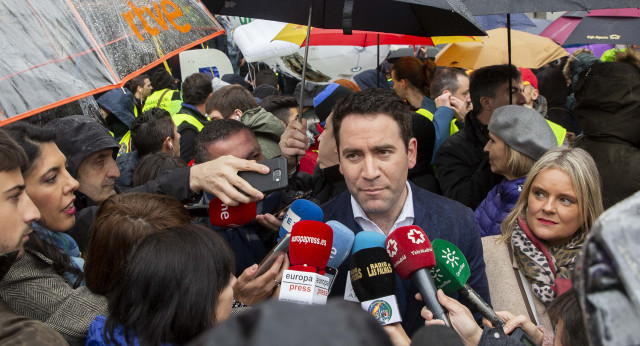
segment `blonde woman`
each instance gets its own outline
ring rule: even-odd
[[[479,231],[482,237],[501,234],[500,227],[501,223],[511,211],[519,198],[526,176],[533,165],[546,151],[557,146],[557,142],[552,130],[540,113],[534,110],[521,106],[510,105],[501,107],[495,110],[488,125],[489,139],[484,149],[488,154],[491,171],[504,177],[502,181],[492,189],[474,212]]]
[[[496,310],[507,310],[528,316],[532,320],[551,328],[545,307],[570,288],[576,258],[592,225],[603,211],[599,173],[591,156],[585,150],[562,147],[552,149],[542,156],[530,170],[517,203],[502,224],[502,236],[498,236],[500,241],[488,241],[489,237],[483,239],[485,258],[493,305]]]

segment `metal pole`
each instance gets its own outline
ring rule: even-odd
[[[380,36],[378,32],[377,37],[377,61],[376,74],[377,88],[380,88],[380,70],[381,72],[380,63],[381,65],[380,58]]]
[[[507,15],[507,29],[508,49],[508,53],[509,75],[509,104],[512,104],[512,89],[513,87],[512,82],[513,76],[511,76],[511,68],[510,68],[512,64],[511,55],[511,18],[509,12]]]
[[[309,14],[307,28],[306,44],[305,48],[303,69],[302,72],[301,91],[299,103],[299,112],[298,121],[300,122],[302,121],[303,107],[303,99],[305,90],[306,72],[307,67],[308,51],[310,43],[310,39],[311,21],[312,16],[313,0],[310,0]]]

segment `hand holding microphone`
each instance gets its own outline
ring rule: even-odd
[[[447,241],[441,239],[437,239],[432,242],[436,262],[436,266],[431,271],[436,286],[441,289],[448,295],[457,291],[460,295],[465,297],[474,307],[478,311],[495,327],[505,327],[505,322],[484,300],[478,293],[466,283],[470,275],[469,264],[459,248]],[[522,328],[516,327],[510,335],[523,343],[531,343],[535,344]]]

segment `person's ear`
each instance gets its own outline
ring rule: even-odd
[[[240,120],[241,116],[242,118],[243,112],[239,109],[235,109],[233,113],[232,114],[232,118],[236,120]]]
[[[539,90],[537,89],[533,89],[532,94],[532,100],[537,100],[540,94],[539,95]]]
[[[408,144],[408,168],[410,169],[414,167],[416,165],[417,161],[417,142],[416,138],[411,138]]]
[[[489,97],[485,96],[484,96],[480,98],[480,104],[482,105],[482,109],[485,110],[486,110],[492,113],[493,111],[493,99]]]
[[[171,137],[167,136],[163,142],[163,151],[167,153],[168,154],[172,153],[174,149],[173,144],[173,140]]]

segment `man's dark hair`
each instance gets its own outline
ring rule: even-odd
[[[561,335],[555,335],[560,338],[562,345],[568,346],[575,345],[589,345],[588,338],[585,328],[582,311],[573,287],[555,299],[548,310],[551,321],[553,325],[557,325],[560,319],[563,321],[563,331]]]
[[[290,96],[273,95],[265,98],[261,101],[260,106],[275,116],[286,124],[288,124],[289,112],[289,108],[297,108],[298,104],[296,99],[294,97]]]
[[[255,87],[259,86],[260,85],[265,85],[263,84],[274,86],[272,87],[277,88],[278,84],[278,78],[274,71],[269,68],[258,70],[255,76]]]
[[[184,103],[192,105],[197,105],[206,102],[208,96],[213,93],[212,79],[210,75],[199,73],[194,73],[186,78],[182,84],[182,98]]]
[[[254,138],[255,136],[249,127],[241,122],[231,119],[222,119],[207,123],[196,137],[194,143],[194,162],[197,164],[209,161],[211,156],[208,150],[209,146],[219,141],[227,139],[233,135],[242,131],[248,131]]]
[[[144,87],[146,78],[147,79],[149,79],[149,75],[144,74],[137,76],[132,79],[131,80],[129,84],[129,89],[134,95],[137,91],[138,87]]]
[[[178,168],[185,167],[188,165],[179,158],[171,156],[162,152],[155,152],[141,158],[134,169],[132,177],[132,186],[134,187],[142,185],[157,178],[160,173]]]
[[[253,95],[245,88],[239,85],[228,85],[217,90],[207,102],[205,107],[208,114],[210,114],[215,110],[221,113],[224,118],[228,118],[232,115],[235,109],[240,109],[243,113],[248,110],[259,107]]]
[[[114,340],[114,330],[122,326],[126,332],[127,343],[133,343],[132,336],[136,336],[142,345],[177,344],[186,344],[222,320],[216,313],[216,308],[220,295],[229,283],[234,272],[234,254],[227,242],[215,231],[200,225],[187,225],[169,228],[144,236],[128,256],[126,268],[119,282],[109,294],[109,315],[105,324],[106,340]]]
[[[503,65],[494,65],[481,68],[472,72],[470,79],[470,95],[473,107],[474,114],[479,114],[482,110],[482,106],[480,100],[483,97],[495,98],[497,90],[500,86],[506,82],[508,83],[510,77],[515,80],[519,80],[522,76],[515,66],[511,65],[511,66],[505,64]]]
[[[27,156],[24,151],[4,130],[0,129],[0,172],[5,172],[14,170],[18,168],[22,169],[28,165],[28,161]]]
[[[131,128],[131,137],[134,148],[138,151],[138,155],[141,157],[151,153],[160,151],[164,142],[167,137],[174,139],[174,129],[175,125],[169,112],[161,108],[154,107],[144,112],[137,118],[133,121]]]
[[[348,116],[353,115],[359,116],[372,117],[378,114],[385,114],[391,117],[398,125],[401,137],[407,149],[409,141],[413,137],[411,113],[402,99],[392,90],[372,88],[364,90],[360,92],[349,95],[340,100],[333,108],[333,117],[332,124],[338,150],[340,146],[340,129],[342,121]]]
[[[453,93],[457,92],[459,85],[460,87],[458,77],[461,76],[468,77],[464,71],[458,68],[445,67],[436,71],[430,86],[431,96],[434,99],[441,95],[445,90],[449,90]]]
[[[22,122],[17,122],[4,127],[4,129],[9,136],[14,140],[16,144],[22,148],[22,152],[26,154],[26,163],[20,165],[23,175],[27,175],[42,152],[41,148],[41,144],[45,143],[54,142],[56,138],[56,131],[50,128],[41,127]]]

